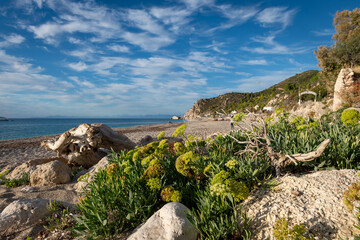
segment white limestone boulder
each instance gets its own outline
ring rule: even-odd
[[[345,93],[353,86],[355,82],[354,77],[354,72],[351,68],[347,68],[345,69],[341,69],[341,70],[337,78],[334,89],[333,112],[334,111],[336,111],[344,107],[345,107],[346,101],[345,103],[344,96],[349,93]]]
[[[60,157],[55,157],[53,158],[33,159],[30,160],[18,166],[12,171],[10,175],[10,179],[18,179],[22,177],[23,173],[27,173],[31,175],[31,173],[33,173],[39,165],[45,164],[49,162],[57,160],[61,161],[65,163],[67,162],[67,159]]]
[[[33,186],[49,186],[51,185],[62,184],[70,182],[71,178],[71,170],[69,166],[61,161],[56,160],[51,162],[38,166],[36,170],[30,175],[30,185]]]
[[[82,192],[85,188],[86,190],[87,185],[93,181],[95,177],[95,174],[101,169],[105,169],[108,164],[109,164],[108,157],[103,157],[98,163],[87,170],[82,171],[74,177],[79,181],[74,185],[74,189],[78,192]]]
[[[139,228],[135,230],[133,234],[127,240],[191,240],[196,240],[198,233],[194,226],[190,223],[186,217],[186,213],[190,210],[181,203],[172,202],[165,205],[146,221],[146,223]]]
[[[19,230],[19,229],[33,224],[44,217],[48,216],[50,213],[47,209],[47,203],[50,201],[43,199],[22,199],[11,202],[1,213],[0,216],[0,235],[11,233],[13,231]]]

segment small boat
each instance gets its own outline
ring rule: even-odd
[[[4,117],[0,117],[0,121],[10,121],[8,119]]]

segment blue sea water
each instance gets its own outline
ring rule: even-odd
[[[169,118],[147,119],[133,119],[127,118],[111,119],[107,118],[103,119],[91,119],[87,118],[71,119],[55,119],[51,118],[41,119],[37,119],[33,118],[29,119],[20,118],[14,119],[9,119],[9,121],[0,121],[0,140],[23,138],[41,136],[56,134],[62,133],[83,123],[87,123],[91,124],[96,123],[103,123],[113,128],[118,127],[123,127],[143,125],[156,124],[167,123],[170,121],[174,123],[177,122],[182,122],[182,120],[169,120]]]

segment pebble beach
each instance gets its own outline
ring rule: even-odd
[[[171,123],[147,125],[118,128],[112,128],[116,131],[125,135],[134,142],[137,143],[144,137],[148,135],[154,138],[156,138],[159,133],[163,131],[165,132],[165,137],[170,137],[177,127],[182,124],[186,124],[187,128],[185,132],[186,135],[190,134],[196,136],[204,137],[217,132],[225,133],[230,131],[230,125],[229,121],[199,120],[201,121],[192,121],[181,123]],[[0,140],[0,171],[13,168],[31,159],[48,158],[57,157],[55,152],[45,150],[40,144],[42,141],[60,136],[58,135],[48,135],[50,136],[45,136],[29,138],[25,138],[8,140]]]

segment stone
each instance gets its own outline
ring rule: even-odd
[[[152,240],[196,240],[198,233],[194,226],[190,223],[186,217],[186,212],[190,211],[187,207],[180,203],[172,202],[165,205],[146,221],[144,225],[143,225],[137,229],[129,236],[128,240],[145,240],[143,239]]]
[[[75,179],[79,181],[74,185],[74,189],[78,192],[82,192],[85,188],[86,190],[87,185],[93,181],[95,177],[95,175],[101,168],[105,169],[108,164],[109,164],[108,157],[103,157],[98,163],[87,170],[81,172],[75,176]]]
[[[71,170],[69,166],[62,162],[57,160],[41,165],[30,175],[30,185],[33,186],[47,186],[59,184],[62,184],[70,182],[71,178]]]
[[[345,69],[341,69],[341,70],[337,78],[334,89],[333,112],[334,111],[336,111],[344,107],[345,107],[346,102],[344,100],[344,96],[347,95],[347,91],[353,86],[355,82],[354,77],[354,72],[351,68],[347,68]]]
[[[358,223],[357,218],[351,213],[347,209],[342,200],[343,192],[353,183],[359,181],[356,170],[333,170],[329,171],[321,171],[299,175],[287,175],[277,179],[278,185],[272,189],[262,188],[253,191],[249,197],[242,205],[242,210],[248,213],[248,216],[253,219],[250,223],[250,230],[253,232],[252,239],[273,239],[272,233],[276,220],[283,217],[287,219],[292,227],[296,224],[303,224],[316,239],[339,239],[339,237],[345,238],[360,233],[352,226]]]
[[[142,138],[139,142],[140,147],[141,146],[144,146],[154,141],[156,141],[151,137],[153,136],[147,135],[146,136]]]
[[[22,199],[11,202],[1,213],[0,216],[0,235],[2,235],[6,232],[8,234],[19,229],[33,224],[44,217],[48,216],[51,212],[47,210],[47,203],[50,201],[43,199]]]
[[[12,171],[10,175],[10,179],[18,179],[22,177],[23,173],[29,173],[29,175],[35,171],[38,166],[49,162],[57,160],[66,163],[67,161],[67,159],[60,157],[56,157],[52,158],[34,159],[32,159],[18,166]]]

